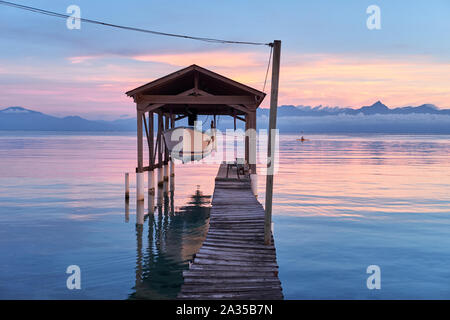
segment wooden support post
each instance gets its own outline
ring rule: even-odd
[[[256,197],[258,196],[257,185],[257,168],[256,164],[257,158],[257,142],[256,121],[256,111],[248,113],[249,120],[248,129],[245,136],[248,136],[248,160],[250,173],[251,187],[253,193]]]
[[[162,139],[163,123],[163,117],[162,113],[159,113],[158,116],[158,187],[162,187],[164,181],[163,178],[163,143]]]
[[[125,203],[125,222],[128,223],[129,221],[129,200],[126,200]]]
[[[125,173],[125,198],[127,202],[129,199],[129,173]]]
[[[138,111],[137,114],[137,162],[138,160],[137,167],[137,172],[142,172],[143,168],[143,135],[142,116],[142,112]]]
[[[136,225],[143,225],[144,221],[144,201],[141,201],[137,200],[136,203]]]
[[[267,246],[271,244],[272,209],[273,185],[273,179],[275,163],[275,143],[272,142],[277,140],[275,138],[276,121],[278,102],[279,75],[280,71],[281,41],[276,39],[273,44],[273,59],[272,70],[271,87],[270,108],[269,127],[267,157],[266,193],[265,206],[264,242]]]
[[[170,182],[170,191],[173,196],[174,191],[175,181],[175,179],[174,162],[171,156],[169,157],[170,161],[170,178],[169,176]],[[173,128],[175,127],[175,115],[171,114],[170,121],[170,127]]]
[[[139,201],[144,200],[144,188],[143,165],[143,113],[138,110],[137,113],[137,152],[138,164],[136,172],[136,199]]]
[[[163,141],[164,158],[163,173],[163,183],[164,195],[167,195],[169,190],[169,152],[164,140]],[[164,124],[164,131],[169,129],[169,118],[166,114]]]
[[[252,112],[251,111],[248,115],[249,121],[247,133],[248,137],[248,162],[251,174],[256,174],[256,167],[257,155],[256,153],[257,149],[256,120],[256,111]]]
[[[211,131],[211,133],[214,139],[213,142],[213,151],[217,151],[217,137],[216,132],[217,134],[216,119],[216,114],[214,114],[213,117],[213,127]]]
[[[154,112],[149,112],[148,122],[149,134],[148,138],[149,142],[149,159],[148,182],[148,205],[149,213],[153,213],[154,211],[155,184],[154,177]]]
[[[245,160],[247,164],[250,162],[249,159],[249,138],[247,132],[248,132],[250,119],[249,114],[246,114],[245,117],[245,133],[244,140],[245,146],[244,144],[245,152]]]
[[[169,155],[169,151],[165,143],[163,143],[164,147],[164,182],[167,183],[169,178],[168,173]],[[168,130],[169,128],[169,124],[170,118],[167,116],[165,116],[165,122],[164,126],[165,130]]]

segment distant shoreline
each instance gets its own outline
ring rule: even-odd
[[[450,134],[450,110],[443,110],[431,105],[424,105],[417,107],[409,107],[390,109],[378,101],[371,106],[363,107],[359,109],[282,106],[278,108],[277,126],[281,133],[306,134],[362,134]],[[10,107],[0,111],[0,130],[7,131],[38,131],[61,132],[107,132],[121,134],[135,133],[137,129],[137,122],[135,118],[129,118],[110,121],[87,120],[78,116],[72,116],[61,118],[53,116],[21,107]],[[257,112],[257,129],[264,129],[268,127],[268,110],[259,108]],[[224,131],[234,127],[232,117],[218,117],[217,129]],[[208,116],[199,116],[199,121],[204,121],[203,128],[208,129]],[[182,126],[187,124],[186,118],[178,122],[176,126]],[[237,129],[244,129],[244,123],[240,120],[237,124]]]
[[[63,131],[53,130],[0,130],[0,136],[18,136],[21,134],[26,135],[30,135],[34,133],[38,133],[42,135],[72,135],[95,136],[127,136],[134,137],[137,132],[129,131],[73,131],[67,130]],[[281,136],[303,136],[307,137],[311,135],[315,136],[319,135],[332,136],[449,136],[450,139],[450,133],[431,133],[385,132],[304,132],[296,131],[294,132],[279,132]]]

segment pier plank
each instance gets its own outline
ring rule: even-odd
[[[198,252],[195,256],[189,270],[183,272],[184,281],[178,299],[254,299],[258,300],[277,299],[283,299],[281,283],[278,277],[278,268],[273,237],[271,245],[264,245],[264,210],[253,194],[248,176],[237,178],[235,169],[230,170],[228,179],[226,175],[226,165],[222,164],[219,168],[216,179],[210,216],[210,223],[207,236]]]

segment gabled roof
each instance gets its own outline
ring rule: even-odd
[[[204,68],[194,64],[190,66],[172,73],[129,91],[125,93],[131,97],[133,97],[138,94],[176,95],[194,87],[196,80],[197,82],[198,88],[213,95],[251,95],[259,97],[258,100],[262,101],[265,96],[265,93]]]

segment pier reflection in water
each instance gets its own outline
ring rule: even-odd
[[[145,215],[144,201],[137,201],[136,208],[136,270],[134,290],[129,296],[130,299],[169,299],[176,298],[183,282],[182,271],[188,269],[189,261],[193,259],[193,255],[198,251],[207,234],[210,209],[210,196],[203,195],[199,187],[191,197],[189,202],[184,206],[175,208],[173,194],[163,187],[157,189],[157,206],[152,206],[153,199],[149,199],[150,206]],[[128,207],[126,203],[125,214],[125,221],[128,221]]]

